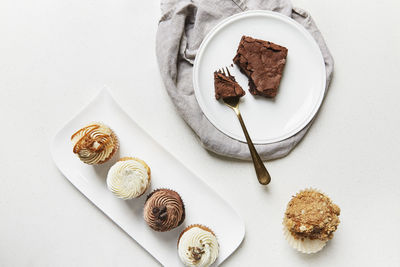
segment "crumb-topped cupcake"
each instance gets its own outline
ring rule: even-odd
[[[207,267],[213,264],[217,258],[219,253],[219,245],[216,237],[212,230],[202,225],[196,224],[195,225],[191,225],[184,229],[180,235],[178,241],[178,253],[181,260],[186,266],[190,266]]]
[[[314,253],[319,251],[325,246],[327,241],[333,238],[333,234],[336,230],[340,222],[338,217],[340,214],[340,209],[337,205],[333,204],[329,197],[314,189],[307,189],[302,191],[301,191],[291,199],[287,206],[283,223],[284,225],[284,234],[290,245],[299,251],[305,253]]]
[[[153,230],[163,232],[171,230],[179,226],[184,221],[185,217],[185,208],[182,200],[179,194],[173,190],[167,189],[157,189],[152,192],[147,198],[144,209],[144,218],[147,223]]]
[[[92,123],[79,130],[71,136],[71,140],[73,144],[73,151],[79,158],[84,163],[92,165],[97,164],[101,164],[109,160],[119,148],[119,143],[117,137],[113,131],[107,126],[101,123]]]
[[[149,166],[142,160],[137,158],[129,157],[125,157],[116,162],[110,169],[107,176],[107,185],[108,189],[118,197],[126,200],[135,198],[139,197],[145,193],[148,188],[150,184],[151,178],[151,172]]]

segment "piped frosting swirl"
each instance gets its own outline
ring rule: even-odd
[[[139,159],[128,157],[121,159],[112,166],[109,171],[107,177],[107,183],[108,189],[118,197],[126,200],[138,197],[142,195],[147,189],[150,183],[150,169],[145,162]]]
[[[186,266],[197,266],[206,267],[212,265],[215,261],[218,256],[219,252],[219,245],[216,237],[212,231],[206,227],[201,225],[191,225],[182,232],[180,237],[178,241],[178,253],[181,260]]]
[[[71,136],[71,140],[74,146],[73,151],[79,158],[83,162],[90,165],[99,164],[103,163],[110,159],[119,147],[119,143],[117,138],[113,131],[107,126],[101,123],[93,123],[86,126],[79,130]]]
[[[152,192],[148,197],[145,204],[144,211],[144,218],[147,223],[153,230],[162,232],[171,230],[177,227],[184,221],[185,217],[185,210],[183,202],[181,198],[178,193],[172,190],[166,189],[159,189]]]

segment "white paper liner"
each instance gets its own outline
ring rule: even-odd
[[[284,226],[284,234],[285,238],[293,248],[300,252],[308,254],[315,253],[323,249],[323,248],[326,244],[327,241],[323,241],[316,239],[313,240],[309,239],[299,240],[301,239],[295,239],[288,229]]]

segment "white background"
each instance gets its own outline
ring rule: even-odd
[[[400,174],[400,88],[399,65],[400,59],[399,2],[394,0],[368,1],[344,0],[295,0],[293,4],[309,11],[319,26],[335,59],[334,79],[318,117],[306,137],[289,156],[266,164],[274,180],[267,188],[261,187],[256,180],[251,163],[222,158],[204,150],[190,129],[177,114],[161,82],[155,56],[155,37],[159,15],[159,1],[97,0],[80,1],[76,0],[1,0],[0,5],[0,112],[1,138],[0,171],[0,266],[159,266],[154,259],[99,211],[60,174],[51,159],[49,148],[52,136],[105,85],[112,89],[113,94],[127,112],[153,137],[219,193],[240,212],[246,222],[246,236],[240,248],[225,262],[225,266],[399,266]],[[288,246],[281,233],[281,221],[285,207],[292,194],[311,185],[327,193],[342,209],[340,226],[333,239],[322,252],[311,256],[298,254]]]

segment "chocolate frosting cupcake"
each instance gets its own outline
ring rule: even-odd
[[[147,223],[153,230],[163,232],[171,230],[181,225],[185,218],[185,210],[183,202],[179,194],[173,190],[167,189],[157,189],[150,194],[147,198],[144,209],[144,218]]]

